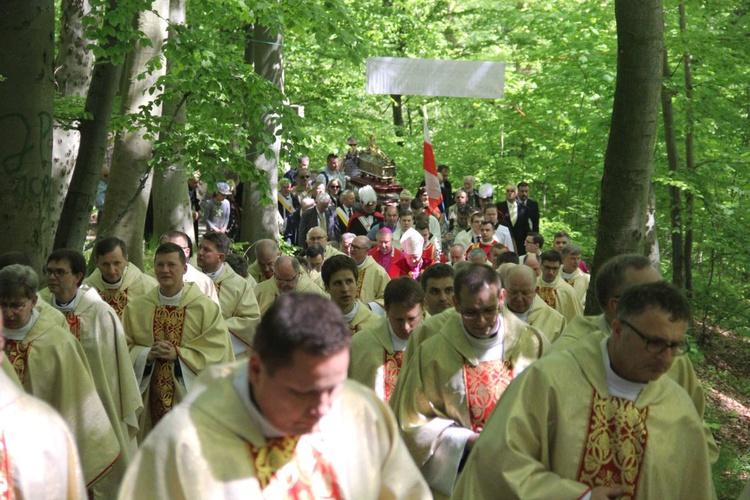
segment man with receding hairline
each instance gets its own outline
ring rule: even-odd
[[[313,293],[326,295],[323,289],[313,282],[305,271],[301,270],[299,262],[295,258],[282,255],[274,262],[274,271],[273,278],[259,284],[255,287],[254,291],[260,310],[262,316],[279,296],[294,291],[301,293]]]
[[[430,499],[427,487],[407,453],[391,412],[373,393],[355,382],[346,381],[351,337],[348,326],[337,307],[325,297],[294,293],[282,297],[265,313],[257,330],[255,350],[248,362],[209,369],[185,401],[173,411],[143,445],[120,493],[121,499],[178,498],[190,490],[206,498],[279,498]],[[322,329],[314,317],[326,317],[326,327]]]
[[[263,282],[273,277],[273,264],[280,254],[278,243],[271,239],[261,239],[255,243],[255,252],[256,260],[248,268],[248,274],[258,283]]]
[[[93,273],[84,279],[84,284],[95,288],[104,301],[112,307],[120,319],[125,305],[130,301],[146,293],[158,285],[155,279],[144,273],[136,266],[128,261],[128,255],[126,245],[124,241],[114,236],[103,239],[96,244],[93,251],[93,256],[96,264],[96,268]]]
[[[369,255],[370,245],[370,241],[368,237],[364,236],[358,236],[353,239],[351,246],[351,256],[356,263],[358,268],[357,289],[357,298],[361,300],[364,304],[369,304],[374,301],[381,302],[384,296],[385,289],[390,279],[389,275],[383,267],[377,264],[373,258]]]
[[[508,264],[509,268],[503,276],[503,281],[506,294],[505,307],[519,319],[537,328],[545,334],[550,342],[554,342],[561,334],[567,323],[565,317],[557,311],[546,304],[536,293],[536,276],[532,269],[527,266],[521,265]]]

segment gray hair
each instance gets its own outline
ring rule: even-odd
[[[327,193],[320,193],[315,199],[316,203],[329,203],[331,202],[331,198],[329,194]]]
[[[562,257],[566,257],[568,255],[574,255],[572,256],[581,255],[582,251],[581,247],[575,244],[570,243],[563,247],[563,248],[561,252]]]
[[[3,268],[0,272],[0,296],[5,297],[10,297],[16,295],[20,289],[26,298],[32,298],[35,296],[39,286],[39,277],[31,267],[19,264],[13,264]]]

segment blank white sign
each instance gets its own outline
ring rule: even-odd
[[[367,93],[378,94],[419,95],[482,98],[504,98],[504,77],[505,63],[498,62],[424,59],[410,58],[372,57],[367,59]]]

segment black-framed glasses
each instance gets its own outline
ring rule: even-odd
[[[655,340],[651,339],[626,320],[620,319],[619,321],[628,327],[633,331],[644,341],[646,351],[653,354],[660,354],[670,348],[672,356],[681,356],[686,354],[690,350],[690,346],[687,340],[671,343],[666,342],[662,340]]]
[[[53,269],[46,267],[43,270],[44,275],[47,276],[55,275],[55,277],[60,278],[68,274],[70,274],[73,272],[63,269],[59,268]]]
[[[0,302],[0,307],[5,311],[10,311],[14,313],[17,313],[23,309],[33,299],[28,299],[21,303],[16,303]]]
[[[274,277],[275,282],[278,284],[286,285],[290,285],[294,284],[299,277],[299,273],[296,273],[294,277],[289,279],[281,279],[275,276]]]

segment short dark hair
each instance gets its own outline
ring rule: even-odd
[[[617,305],[617,316],[618,320],[628,319],[641,314],[650,308],[657,308],[669,314],[669,318],[671,322],[681,321],[690,322],[692,318],[690,306],[685,296],[677,287],[664,280],[660,281],[638,284],[627,289],[619,299]]]
[[[410,216],[414,217],[414,214],[412,210],[406,209],[402,209],[399,214],[399,218],[406,216]]]
[[[254,340],[254,348],[269,374],[273,375],[277,369],[291,365],[296,350],[315,356],[330,356],[350,347],[351,341],[351,331],[339,308],[331,301],[321,294],[304,294],[292,292],[278,297],[263,316],[257,328]],[[321,328],[320,322],[311,321],[311,318],[325,318],[325,327]]]
[[[203,236],[203,240],[209,241],[215,245],[220,253],[224,253],[226,257],[229,253],[231,244],[231,240],[224,233],[220,233],[215,231],[208,231]]]
[[[454,294],[459,300],[462,290],[466,289],[468,293],[473,294],[477,293],[485,286],[490,286],[495,285],[499,289],[502,287],[500,277],[494,269],[484,264],[475,263],[471,263],[457,272],[454,279]]]
[[[497,257],[498,265],[500,265],[504,263],[508,263],[519,264],[520,262],[519,256],[514,251],[508,251],[501,254]]]
[[[563,231],[557,231],[559,232],[555,233],[553,239],[562,238],[567,238],[570,242],[571,238],[570,236],[567,232]]]
[[[193,244],[191,238],[184,232],[176,230],[172,230],[164,233],[160,236],[159,240],[160,244],[167,242],[167,240],[173,239],[179,237],[181,237],[185,239],[187,243],[187,246],[192,252],[193,248]]]
[[[81,252],[77,250],[69,249],[56,249],[47,257],[47,265],[51,262],[67,261],[73,274],[81,274],[81,278],[77,281],[77,286],[80,287],[86,275],[86,263],[85,258]]]
[[[630,269],[641,270],[647,267],[653,267],[651,262],[646,256],[635,254],[621,254],[610,259],[601,266],[596,275],[595,286],[596,297],[601,309],[606,310],[608,300],[622,292],[621,289],[625,281],[625,274]]]
[[[419,279],[422,288],[425,292],[427,289],[428,281],[431,279],[440,279],[448,277],[455,278],[455,271],[452,266],[444,263],[438,263],[427,267],[421,275]]]
[[[159,255],[164,255],[172,253],[178,253],[180,262],[183,266],[187,264],[187,260],[183,249],[177,244],[170,242],[160,244],[155,251],[154,258],[155,258]]]
[[[120,248],[125,259],[128,259],[127,247],[124,241],[114,236],[110,236],[101,240],[94,246],[93,253],[94,259],[96,260],[100,257],[105,255],[113,251],[118,247]]]
[[[536,232],[528,232],[526,235],[527,238],[532,236],[532,239],[533,243],[538,244],[540,249],[541,249],[545,241],[542,235]]]
[[[246,259],[241,255],[235,253],[231,253],[226,255],[225,261],[236,273],[246,279],[248,275],[248,264]]]
[[[300,254],[308,258],[320,256],[325,256],[325,250],[322,245],[316,244],[311,244]]]
[[[527,182],[523,181],[517,184],[517,188],[526,187],[530,187],[530,186]]]
[[[562,259],[561,255],[557,252],[553,250],[549,250],[540,254],[539,259],[539,263],[542,264],[546,261],[562,263]]]
[[[423,230],[425,229],[429,231],[430,227],[429,216],[424,213],[420,213],[415,216],[414,221],[414,228],[417,230]]]
[[[335,255],[324,261],[321,270],[321,276],[325,286],[328,287],[333,274],[343,269],[348,269],[352,271],[355,280],[358,280],[358,268],[356,262],[349,256],[341,254],[342,255]]]
[[[23,252],[17,251],[10,251],[3,253],[0,257],[0,270],[10,265],[15,264],[19,264],[33,268],[33,263],[27,254]]]
[[[337,156],[335,153],[331,153],[327,155],[327,160],[332,160],[330,159],[338,158],[338,154]]]
[[[425,292],[422,286],[415,280],[409,277],[404,276],[395,278],[386,285],[384,293],[384,304],[386,308],[393,304],[400,304],[408,308],[412,308],[418,304],[422,304],[425,296]]]
[[[481,226],[488,225],[490,225],[494,227],[494,223],[493,225],[492,221],[485,219],[483,219],[481,223]]]

